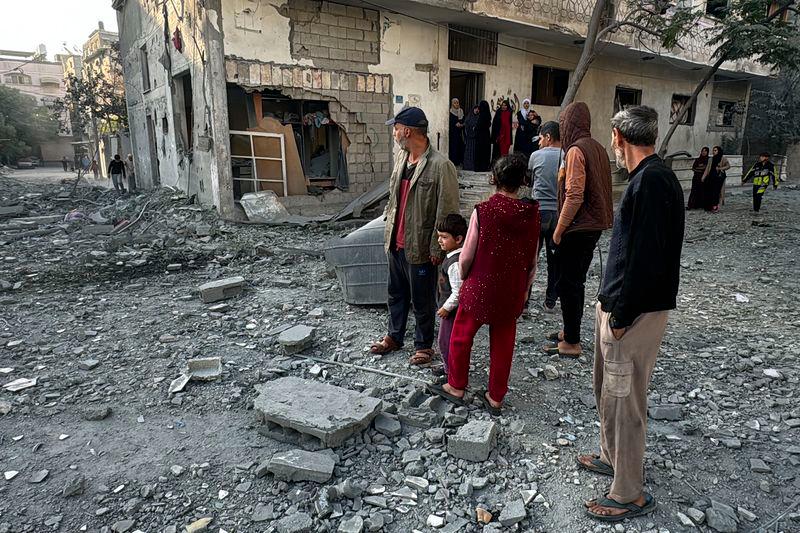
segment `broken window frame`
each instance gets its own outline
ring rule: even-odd
[[[672,96],[670,114],[670,124],[673,124],[678,116],[691,98],[689,95],[675,93]],[[684,125],[693,126],[695,121],[696,105],[696,101],[690,105],[688,111],[679,125]],[[675,107],[677,103],[679,107]]]
[[[620,85],[615,87],[613,106],[613,115],[629,107],[641,105],[642,97],[642,90],[637,88]],[[622,94],[633,96],[633,102],[624,104],[622,102],[621,96]]]
[[[281,183],[283,187],[283,197],[288,197],[288,185],[286,165],[286,157],[285,138],[283,134],[236,130],[230,130],[228,135],[233,136],[233,135],[248,136],[250,143],[250,156],[230,153],[231,160],[236,159],[252,159],[253,179],[236,178],[234,176],[232,181],[249,182],[253,183],[253,192],[258,192],[261,190],[272,190],[270,189],[258,189],[258,183]],[[261,156],[256,156],[253,137],[266,137],[279,139],[281,151],[281,157],[277,158]],[[282,179],[278,180],[272,179],[259,179],[256,160],[277,161],[281,162]]]
[[[731,128],[736,127],[738,110],[738,102],[731,100],[717,100],[717,114],[715,122],[715,126],[719,128]]]
[[[559,106],[565,95],[569,85],[570,71],[565,69],[543,65],[532,65],[532,78],[531,101],[533,105],[539,105],[555,107]],[[541,86],[545,90],[538,90]]]

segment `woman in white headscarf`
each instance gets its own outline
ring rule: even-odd
[[[530,104],[530,99],[523,99],[522,107],[515,116],[517,125],[514,143],[514,151],[522,153],[527,157],[538,148],[538,142],[533,140],[538,136],[541,123],[541,118],[533,110]]]
[[[451,100],[451,105],[449,117],[449,159],[457,166],[462,164],[464,155],[464,139],[463,135],[464,121],[464,112],[457,97]]]

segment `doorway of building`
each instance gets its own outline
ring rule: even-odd
[[[455,70],[450,70],[450,99],[454,98],[458,98],[462,108],[467,111],[484,99],[484,81],[485,77],[483,73]]]

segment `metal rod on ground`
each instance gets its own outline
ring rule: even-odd
[[[321,363],[330,364],[343,367],[355,369],[378,374],[390,377],[394,377],[428,384],[429,380],[422,379],[373,368],[349,363],[340,362],[322,358],[310,356],[305,356],[301,354],[292,354],[291,357],[310,360]]]
[[[121,233],[131,227],[139,221],[143,215],[147,207],[152,200],[152,198],[146,202],[138,216],[131,222],[123,227],[119,228],[119,230],[115,229],[112,233],[113,234]]]

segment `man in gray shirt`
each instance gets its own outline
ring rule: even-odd
[[[541,126],[539,140],[540,149],[532,153],[529,162],[529,166],[533,179],[533,199],[539,202],[541,225],[539,249],[545,244],[546,250],[548,279],[545,299],[543,306],[545,313],[555,313],[555,305],[558,297],[556,284],[558,277],[557,261],[554,253],[555,247],[553,236],[558,220],[558,192],[557,185],[558,173],[563,161],[558,122],[550,121]]]

